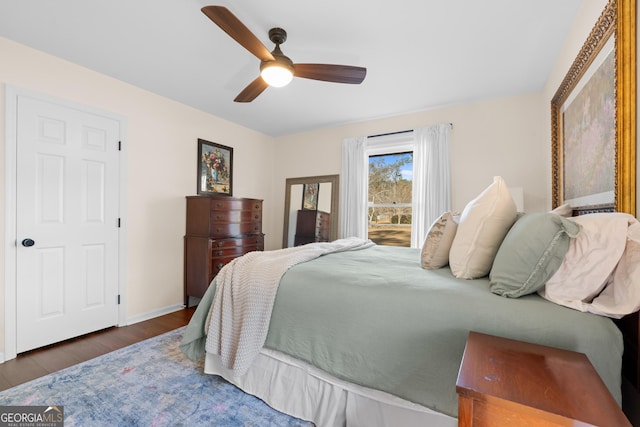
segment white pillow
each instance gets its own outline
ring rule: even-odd
[[[473,279],[488,275],[499,247],[504,238],[517,217],[516,206],[502,177],[497,176],[489,187],[466,205],[461,215],[458,227],[449,255],[449,262],[453,275],[458,278]]]
[[[564,204],[557,207],[551,211],[551,212],[567,218],[571,217],[573,213],[573,208],[568,204]]]
[[[586,304],[602,291],[609,277],[615,268],[625,249],[629,225],[636,221],[633,216],[623,213],[595,213],[570,218],[575,222],[582,225],[582,230],[577,237],[571,240],[568,250],[560,267],[539,292],[542,297],[558,304],[582,311],[587,311]]]
[[[626,315],[640,310],[640,222],[636,222],[628,228],[626,247],[623,254],[611,278],[602,292],[593,300],[592,304],[587,306],[588,311],[596,314],[603,315],[615,318],[620,318]]]
[[[453,214],[449,211],[444,213],[431,225],[424,242],[421,254],[421,266],[425,269],[438,269],[447,265],[449,261],[449,252],[458,226],[459,214]]]

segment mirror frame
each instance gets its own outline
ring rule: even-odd
[[[331,212],[332,218],[330,222],[329,239],[332,241],[338,238],[338,221],[333,218],[339,218],[339,175],[335,175],[328,175],[292,178],[287,178],[285,185],[284,216],[284,222],[282,248],[286,248],[288,243],[289,214],[291,207],[290,203],[291,191],[291,187],[295,185],[319,183],[329,183],[332,185],[331,202]]]

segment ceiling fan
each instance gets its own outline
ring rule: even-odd
[[[259,40],[241,21],[226,8],[222,6],[205,6],[200,10],[225,32],[251,53],[261,60],[260,69],[261,75],[248,85],[233,101],[238,102],[250,102],[263,92],[268,86],[281,87],[289,83],[294,76],[309,79],[340,83],[359,84],[363,81],[366,75],[366,68],[353,66],[326,64],[295,64],[281,52],[280,45],[286,41],[287,34],[283,28],[272,28],[269,32],[269,38],[277,46],[270,52]]]

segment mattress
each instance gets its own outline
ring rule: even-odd
[[[621,333],[610,319],[556,305],[534,294],[516,299],[509,299],[490,293],[488,279],[464,280],[454,278],[448,267],[437,270],[425,270],[420,267],[420,253],[418,249],[377,246],[369,249],[328,255],[293,267],[281,278],[263,351],[275,351],[326,374],[333,379],[369,390],[376,390],[452,418],[457,417],[456,379],[469,330],[585,353],[617,401],[621,402],[621,366],[623,347]],[[203,326],[197,324],[213,298],[215,282],[208,291],[190,325],[191,330],[202,331]],[[189,338],[194,344],[203,341],[195,334]]]

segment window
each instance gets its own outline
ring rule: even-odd
[[[452,124],[440,124],[407,131],[369,137],[361,136],[345,139],[343,143],[343,157],[341,177],[340,206],[340,237],[354,236],[364,238],[368,237],[369,211],[369,203],[378,204],[380,200],[369,200],[369,163],[371,157],[387,155],[400,155],[412,152],[412,170],[411,217],[410,221],[411,231],[411,247],[417,248],[421,246],[426,232],[433,221],[450,208],[450,194],[449,137]],[[397,199],[395,203],[410,203],[405,199]],[[375,210],[383,206],[372,206]]]
[[[412,202],[413,151],[409,152],[369,155],[368,194],[368,238],[380,245],[399,246],[409,247],[411,243]]]

